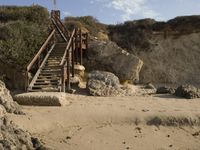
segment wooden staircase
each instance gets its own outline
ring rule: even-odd
[[[59,11],[52,11],[51,17],[53,26],[53,30],[38,52],[28,66],[27,65],[26,74],[27,79],[26,90],[29,92],[65,92],[71,90],[70,84],[71,86],[70,80],[75,76],[74,72],[74,64],[78,64],[82,65],[82,56],[83,50],[87,50],[87,33],[82,33],[80,29],[75,29],[71,34],[66,30],[59,17]],[[34,77],[30,77],[33,73]],[[61,36],[58,38],[58,34]],[[60,40],[61,37],[64,40]]]

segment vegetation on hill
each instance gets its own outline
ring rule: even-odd
[[[158,22],[152,19],[145,19],[132,21],[128,21],[122,24],[113,25],[109,25],[108,27],[108,31],[109,37],[112,41],[116,42],[119,46],[125,49],[134,54],[139,55],[140,52],[149,51],[154,45],[152,39],[153,38],[155,34],[153,33],[159,33],[165,35],[163,36],[172,35],[177,35],[177,36],[200,32],[200,16],[181,16],[183,17],[178,17],[173,19],[166,22]]]
[[[49,18],[49,14],[47,9],[37,5],[35,6],[26,7],[4,6],[0,7],[0,53],[1,53],[0,57],[1,61],[7,64],[13,65],[17,67],[22,67],[26,66],[28,62],[32,59],[34,55],[38,50],[41,46],[47,36],[48,32]]]
[[[64,23],[66,27],[69,31],[71,31],[75,28],[77,27],[82,29],[84,31],[89,31],[90,35],[93,36],[98,37],[100,39],[108,39],[107,34],[107,25],[104,24],[99,22],[97,19],[91,16],[84,16],[82,17],[67,17],[64,19]]]
[[[145,20],[129,21],[128,21],[122,24],[112,25],[111,24],[108,28],[109,34],[110,39],[115,42],[120,46],[128,50],[136,50],[132,53],[136,54],[139,50],[143,49],[141,50],[147,51],[150,47],[149,37],[151,36],[151,31],[152,25],[157,21],[150,19],[143,19]]]

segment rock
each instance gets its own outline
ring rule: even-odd
[[[37,140],[37,144],[34,143],[36,143],[28,132],[24,131],[16,126],[16,125],[11,122],[6,119],[8,118],[0,118],[0,149],[5,150],[37,150],[47,150],[47,148],[42,145],[39,140]]]
[[[0,105],[1,105],[5,108],[8,113],[23,114],[25,114],[21,111],[21,107],[15,102],[13,100],[12,96],[11,96],[9,91],[6,87],[4,83],[1,81],[0,82]]]
[[[119,79],[119,78],[112,73],[108,72],[100,71],[92,71],[88,76],[87,89],[88,89],[90,94],[94,96],[122,96],[127,94],[127,93],[126,89],[123,89],[123,86],[120,84]]]
[[[152,83],[148,83],[144,88],[147,89],[151,89],[155,90],[156,89],[154,85]]]
[[[161,87],[159,87],[156,92],[156,94],[173,94],[175,91],[175,89],[165,86]]]
[[[30,93],[25,93],[19,94],[14,96],[14,100],[18,102],[21,105],[39,106],[65,106],[70,104],[70,98],[68,98],[66,93],[54,92],[34,92]]]
[[[98,70],[105,70],[113,73],[117,75],[120,79],[120,80],[124,81],[128,80],[134,82],[138,82],[139,80],[139,73],[143,65],[143,62],[137,57],[127,52],[119,47],[114,43],[110,41],[105,42],[101,41],[92,41],[89,45],[89,53],[87,53],[88,60],[85,64],[86,68],[90,68]]]
[[[6,113],[6,111],[4,107],[2,106],[4,105],[0,105],[0,118],[4,116]]]
[[[190,99],[200,98],[200,89],[197,88],[192,85],[182,85],[176,89],[175,94],[176,96],[185,98]]]

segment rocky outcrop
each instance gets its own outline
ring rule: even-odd
[[[176,96],[185,98],[190,99],[200,98],[200,89],[197,88],[191,85],[183,85],[179,87],[178,87],[175,92],[175,94]]]
[[[96,41],[92,41],[89,45],[89,47],[87,55],[88,58],[85,64],[86,68],[100,70],[108,71],[113,73],[117,75],[118,76],[120,80],[124,81],[126,80],[130,80],[134,82],[138,82],[139,78],[139,73],[142,67],[143,63],[139,58],[127,52],[119,47],[114,43],[109,41],[110,42]]]
[[[0,105],[2,105],[8,113],[23,114],[22,110],[21,112],[21,107],[15,102],[13,100],[12,96],[11,96],[9,91],[6,87],[4,83],[1,81],[0,82]]]
[[[87,88],[90,94],[94,96],[119,96],[130,95],[131,93],[130,91],[122,86],[119,81],[119,78],[112,73],[108,72],[98,71],[92,71],[88,76]]]
[[[4,118],[0,118],[0,149],[3,150],[48,150],[48,148],[44,147],[38,139],[31,137],[31,135],[27,132],[20,129],[14,124],[7,119],[3,117]]]
[[[6,88],[4,83],[1,80],[0,83],[0,150],[48,150],[48,148],[44,147],[38,139],[36,138],[31,137],[30,133],[19,128],[11,121],[7,119],[6,115],[7,113],[24,114],[21,110],[20,106],[15,102],[13,100],[8,89]]]

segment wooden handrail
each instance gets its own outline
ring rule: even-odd
[[[68,43],[65,50],[64,54],[62,58],[62,60],[60,64],[60,66],[63,66],[65,62],[65,57],[66,59],[67,52],[69,49],[73,40],[72,40],[74,37],[75,33],[75,29],[74,29],[71,35]]]
[[[27,69],[26,67],[27,71],[31,71],[30,70],[34,64],[40,56],[40,55],[45,49],[47,45],[51,39],[53,37],[56,30],[54,29],[48,37],[47,39],[42,46],[38,52],[27,67]]]
[[[66,28],[63,24],[58,16],[56,14],[53,14],[53,17],[54,19],[59,22],[59,25],[63,26],[59,28],[62,30],[64,29],[64,31],[62,31],[64,34],[66,33],[67,34],[67,37],[66,38],[69,38],[69,33]],[[65,36],[66,36],[66,35]]]

